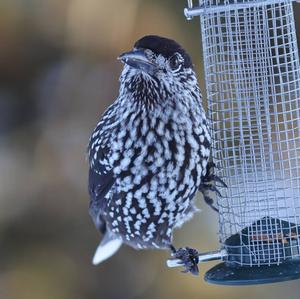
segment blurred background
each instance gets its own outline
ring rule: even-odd
[[[100,238],[88,214],[87,172],[86,147],[90,133],[105,108],[114,100],[118,93],[118,79],[122,66],[116,59],[119,54],[131,48],[135,40],[146,34],[156,34],[174,38],[186,48],[193,58],[201,86],[204,90],[199,24],[197,19],[187,23],[182,13],[187,1],[131,0],[124,1],[84,0],[0,0],[0,266],[0,299],[48,299],[173,298],[280,298],[299,299],[300,281],[274,285],[246,287],[228,287],[214,286],[203,282],[202,276],[214,263],[202,265],[200,277],[182,274],[176,269],[169,269],[164,265],[169,253],[160,251],[136,251],[124,246],[113,258],[97,267],[92,266],[91,259]],[[216,214],[200,202],[203,212],[175,234],[175,246],[189,245],[204,251],[218,248],[218,227]],[[296,23],[300,30],[300,5],[295,5]]]

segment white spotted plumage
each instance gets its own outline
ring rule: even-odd
[[[89,147],[91,207],[90,212],[99,229],[101,223],[113,238],[120,239],[134,248],[169,248],[172,242],[172,233],[174,228],[178,227],[191,218],[196,209],[193,201],[195,194],[201,183],[202,178],[206,173],[206,167],[210,152],[210,140],[209,128],[202,105],[201,93],[192,66],[186,53],[177,52],[173,52],[182,58],[180,67],[172,70],[169,57],[165,54],[159,54],[149,48],[145,52],[157,67],[158,71],[154,75],[126,64],[120,78],[120,94],[116,101],[108,108],[91,136]],[[96,195],[96,188],[100,190]]]

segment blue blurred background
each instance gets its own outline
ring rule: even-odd
[[[274,285],[247,287],[228,287],[214,286],[203,282],[202,276],[214,263],[202,265],[200,278],[182,274],[176,269],[169,269],[164,265],[169,253],[160,251],[136,251],[124,246],[113,258],[97,267],[91,266],[91,258],[100,238],[88,214],[87,174],[86,147],[90,133],[102,113],[118,94],[118,79],[122,66],[116,59],[119,54],[131,48],[135,40],[146,34],[156,34],[174,38],[186,48],[193,58],[201,86],[204,91],[199,23],[197,19],[187,23],[183,14],[186,1],[132,0],[123,1],[83,0],[0,0],[0,7],[0,299],[21,299],[144,298],[273,298],[299,299],[300,281]],[[202,212],[175,234],[175,246],[189,245],[204,251],[218,248],[218,233],[217,215],[200,201]],[[295,7],[296,22],[300,32],[300,5]]]

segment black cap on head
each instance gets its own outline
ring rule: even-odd
[[[178,43],[171,39],[166,38],[154,35],[148,35],[143,37],[136,42],[134,46],[136,48],[140,48],[149,49],[153,51],[154,53],[163,55],[164,57],[169,58],[176,52],[180,53],[184,59],[184,66],[192,68],[192,62],[190,57],[187,53]]]

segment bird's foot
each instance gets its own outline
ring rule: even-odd
[[[219,169],[221,168],[217,167],[215,163],[211,161],[207,163],[207,172],[205,176],[203,178],[203,182],[207,184],[211,184],[213,181],[215,187],[221,187],[226,188],[228,187],[226,183],[219,177],[216,174],[215,176],[214,170],[215,168]],[[213,191],[220,192],[215,189],[211,190]],[[220,184],[217,184],[218,183]]]
[[[219,177],[214,174],[214,168],[216,168],[216,166],[214,162],[209,162],[207,165],[207,171],[206,175],[202,178],[202,182],[200,186],[199,185],[199,190],[203,195],[205,202],[214,210],[218,212],[218,210],[214,205],[214,199],[215,195],[213,194],[217,194],[220,198],[222,195],[218,188],[219,187],[227,188],[227,186],[225,182]]]
[[[194,275],[198,275],[199,273],[198,265],[199,259],[199,254],[197,250],[192,248],[186,247],[180,248],[177,250],[172,246],[171,251],[172,249],[172,255],[173,259],[178,259],[182,262],[180,263],[185,269],[181,272],[186,273],[191,273]]]

